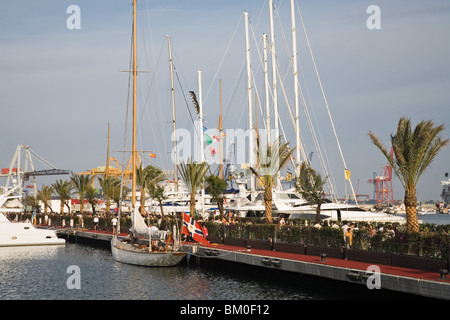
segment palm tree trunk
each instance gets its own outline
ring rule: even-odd
[[[162,202],[160,201],[159,200],[159,205],[161,213],[161,217],[163,221],[165,218],[163,210]]]
[[[408,231],[418,232],[419,228],[417,216],[417,199],[415,189],[413,190],[406,190],[405,192],[405,196],[404,200],[406,212],[406,221],[407,219],[406,226]]]
[[[195,218],[195,193],[193,193],[195,192],[191,193],[190,198],[190,214],[191,218]]]
[[[106,198],[106,205],[105,203],[106,207],[106,214],[109,215],[110,213],[110,198],[108,195]]]
[[[219,211],[219,213],[222,220],[224,217],[223,201],[223,199],[219,200],[218,199],[217,203]]]
[[[272,187],[270,186],[266,186],[264,192],[265,211],[266,215],[266,222],[268,223],[272,223]]]
[[[319,204],[321,203],[317,204],[316,211],[316,223],[320,223],[320,214],[321,208],[320,210],[321,204]]]
[[[70,207],[67,202],[64,203],[64,204],[68,209],[68,214],[72,214],[71,213]]]

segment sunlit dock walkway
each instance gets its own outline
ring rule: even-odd
[[[288,246],[283,248],[282,244],[277,244],[270,246],[263,242],[247,241],[240,239],[225,239],[216,243],[212,241],[210,245],[202,245],[195,243],[183,243],[183,249],[189,252],[187,257],[190,263],[200,263],[204,259],[213,259],[262,268],[266,268],[341,281],[367,286],[368,290],[374,290],[378,288],[426,297],[450,300],[450,275],[448,275],[448,262],[444,261],[444,265],[428,265],[421,269],[418,263],[410,263],[408,267],[390,265],[385,258],[375,254],[368,258],[362,258],[349,250],[348,256],[336,255],[337,248],[309,248],[305,246],[303,251],[302,246]],[[112,238],[112,232],[86,230],[64,229],[58,231],[59,236],[64,237],[69,240],[87,243],[95,243],[107,246]],[[126,236],[126,234],[119,234],[119,236]]]

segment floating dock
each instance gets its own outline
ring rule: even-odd
[[[261,268],[266,268],[319,277],[367,286],[370,291],[378,288],[420,296],[432,298],[450,300],[450,275],[447,275],[449,269],[438,269],[434,271],[427,271],[376,263],[381,261],[362,262],[344,258],[335,258],[332,254],[324,252],[311,255],[294,252],[283,252],[251,245],[227,244],[211,242],[211,245],[202,245],[195,243],[183,243],[183,249],[189,252],[187,259],[199,263],[204,259],[214,259]],[[112,236],[111,232],[105,232],[67,229],[58,230],[58,235],[72,241],[83,243],[95,243],[102,246],[109,247]],[[119,236],[126,236],[126,234],[119,234]]]

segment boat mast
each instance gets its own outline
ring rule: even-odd
[[[269,15],[271,34],[271,40],[270,47],[271,45],[272,64],[272,68],[273,90],[274,114],[274,119],[275,139],[278,139],[280,135],[279,134],[278,106],[277,97],[277,80],[276,63],[275,40],[274,32],[273,11],[273,0],[269,0],[269,9],[270,17]],[[276,183],[277,189],[281,189],[280,174],[277,174]]]
[[[294,0],[291,0],[291,16],[292,26],[293,58],[293,62],[294,88],[295,110],[295,115],[296,147],[297,145],[296,151],[296,155],[295,172],[297,177],[299,176],[300,164],[301,164],[300,155],[300,138],[299,115],[299,97],[298,80],[297,51],[296,36],[296,32]]]
[[[107,159],[105,173],[105,174],[106,179],[109,175],[109,167],[110,149],[110,124],[108,121],[108,133],[107,150]]]
[[[220,106],[219,125],[219,147],[220,167],[220,178],[223,179],[223,154],[222,156],[223,151],[223,147],[222,136],[223,138],[222,130],[223,132],[222,123],[222,92],[221,79],[219,80],[220,92]]]
[[[198,75],[199,97],[199,101],[198,99],[199,107],[199,115],[200,129],[199,133],[200,137],[201,153],[201,163],[205,162],[204,155],[204,144],[203,123],[203,112],[202,91],[202,87],[201,70],[198,70]],[[204,211],[204,193],[205,195],[204,183],[202,183],[201,198],[201,205],[202,215]]]
[[[178,164],[177,157],[177,148],[176,127],[176,122],[175,101],[174,85],[173,64],[172,53],[170,35],[166,34],[167,39],[168,37],[169,58],[170,64],[171,86],[172,104],[173,124],[174,146],[174,171],[175,187],[175,191],[178,191],[178,175],[177,162]]]
[[[264,74],[265,92],[266,114],[266,121],[267,139],[267,143],[271,145],[271,132],[270,113],[270,109],[269,88],[268,72],[267,51],[267,34],[263,34],[263,45],[264,49],[263,53],[264,65]]]
[[[136,89],[137,85],[137,51],[136,22],[136,0],[133,0],[133,67],[132,71],[133,77],[133,106],[132,135],[132,207],[134,210],[136,199],[136,140],[136,115],[137,93]]]
[[[252,89],[251,66],[250,49],[249,36],[248,23],[249,21],[247,12],[244,12],[245,20],[246,49],[247,73],[248,107],[248,116],[249,138],[249,163],[250,167],[254,167],[254,148],[253,129],[252,112],[253,114],[252,101]],[[255,188],[255,181],[254,177],[250,174],[250,189],[252,200],[253,200]]]

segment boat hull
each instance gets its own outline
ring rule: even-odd
[[[65,245],[65,239],[58,238],[54,230],[37,229],[30,223],[22,223],[0,222],[0,247],[30,246],[59,245]]]
[[[139,249],[133,248],[130,244],[122,242],[119,240],[111,239],[111,249],[112,255],[115,260],[119,262],[135,265],[153,267],[167,267],[174,266],[180,263],[184,258],[187,254],[187,252],[150,252],[146,249]]]

